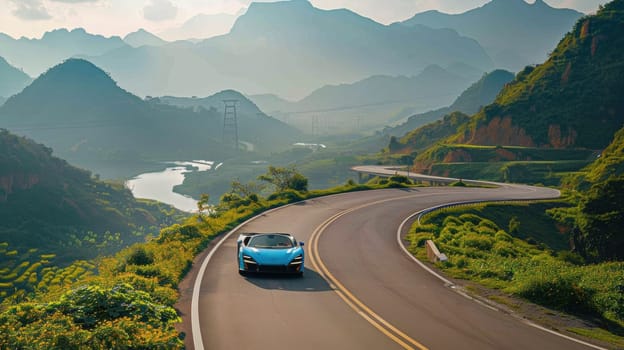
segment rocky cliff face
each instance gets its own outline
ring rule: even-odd
[[[7,175],[0,177],[0,201],[6,201],[9,195],[17,191],[30,189],[40,183],[40,176],[35,174],[30,174],[17,173],[13,174]]]
[[[534,147],[535,143],[530,135],[528,135],[525,129],[514,124],[511,117],[507,116],[502,118],[498,117],[492,119],[488,123],[467,131],[458,138],[458,143],[466,143],[478,145],[496,146],[497,145],[507,145],[529,147]]]

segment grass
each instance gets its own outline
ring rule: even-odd
[[[624,338],[620,336],[615,335],[605,330],[598,328],[584,329],[586,328],[569,328],[568,331],[579,335],[595,339],[614,345],[618,349],[624,349]]]
[[[588,160],[571,160],[567,161],[520,161],[498,162],[469,162],[437,163],[432,165],[431,172],[434,175],[450,176],[460,178],[476,178],[484,180],[503,182],[516,182],[534,184],[552,185],[559,186],[564,177],[570,174],[578,171],[592,162]]]
[[[596,322],[604,332],[617,341],[624,342],[624,262],[611,262],[599,264],[585,264],[581,257],[568,251],[568,228],[546,215],[546,209],[570,206],[564,201],[551,201],[532,204],[484,204],[473,206],[444,209],[427,215],[420,223],[412,227],[407,237],[410,251],[421,259],[427,259],[423,243],[428,239],[432,239],[441,251],[449,257],[448,262],[438,263],[439,267],[452,277],[473,281],[486,287],[500,290],[552,309],[567,312]],[[605,338],[592,330],[584,332],[589,336]]]

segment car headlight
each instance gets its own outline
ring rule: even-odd
[[[249,264],[256,264],[256,262],[251,256],[247,255],[243,255],[243,262]]]
[[[303,255],[299,255],[292,260],[289,265],[299,265],[303,263]]]

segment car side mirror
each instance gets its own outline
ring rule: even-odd
[[[304,247],[302,246],[304,246],[304,242],[299,242],[300,246]]]

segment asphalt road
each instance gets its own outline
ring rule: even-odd
[[[507,186],[493,189],[440,187],[371,191],[345,194],[315,199],[272,211],[243,226],[238,232],[290,232],[306,243],[306,271],[303,279],[274,276],[238,276],[236,259],[236,234],[231,235],[214,251],[201,276],[196,302],[193,323],[195,348],[216,349],[451,349],[589,349],[589,347],[533,327],[513,317],[468,299],[425,270],[402,251],[397,239],[397,231],[402,221],[414,212],[443,203],[480,200],[545,198],[557,196],[557,191],[519,186]]]

